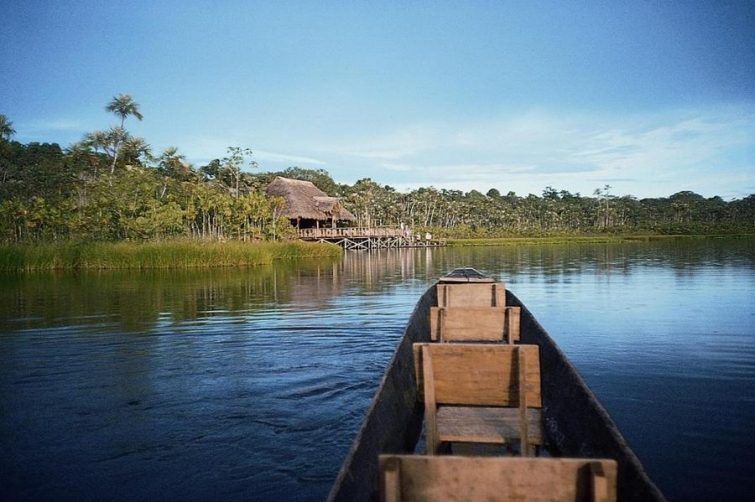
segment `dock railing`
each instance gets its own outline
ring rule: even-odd
[[[386,238],[393,237],[397,238],[404,236],[404,232],[399,228],[385,227],[341,227],[337,228],[317,228],[299,229],[298,232],[299,237],[305,239],[340,238],[361,238],[382,237]]]

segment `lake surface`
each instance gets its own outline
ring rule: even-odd
[[[405,250],[348,254],[341,260],[249,269],[184,272],[51,274],[0,278],[0,500],[137,500],[142,499],[323,500],[349,447],[417,299],[437,276],[457,266],[472,266],[498,276],[526,304],[568,356],[611,415],[657,484],[671,500],[749,499],[755,488],[755,240],[679,240],[658,242]]]

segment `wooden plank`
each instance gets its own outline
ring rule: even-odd
[[[512,343],[519,340],[520,332],[519,326],[520,312],[520,307],[430,307],[430,336],[432,341],[454,342],[459,341],[472,341],[505,342]]]
[[[381,468],[381,499],[386,500],[384,468],[390,461],[398,460],[401,480],[400,499],[405,502],[422,501],[509,501],[513,500],[542,501],[581,501],[592,500],[590,478],[591,474],[590,465],[599,463],[606,477],[606,502],[617,501],[617,463],[613,460],[537,458],[510,458],[404,455],[380,455],[379,461]]]
[[[418,382],[418,390],[422,391],[424,387],[423,360],[418,354],[422,346],[428,346],[433,359],[434,385],[435,398],[438,405],[445,404],[491,406],[519,406],[519,392],[517,386],[518,375],[513,352],[517,346],[526,352],[526,377],[529,384],[527,391],[528,407],[541,408],[539,349],[537,345],[459,344],[414,344],[415,372]]]
[[[382,478],[383,480],[382,499],[386,502],[401,502],[401,484],[400,473],[401,461],[397,458],[393,457],[385,460],[381,465]]]
[[[451,442],[465,442],[507,444],[514,440],[521,438],[520,415],[518,408],[447,406],[439,406],[436,416],[438,437],[440,441]],[[526,413],[527,427],[527,439],[529,444],[540,445],[544,444],[542,424],[542,413],[540,409],[529,408]]]
[[[431,454],[437,453],[440,443],[438,438],[436,412],[437,408],[435,396],[434,379],[434,366],[431,351],[429,345],[422,347],[422,356],[425,363],[423,366],[423,372],[425,403],[426,435],[427,452]]]
[[[607,502],[609,498],[609,484],[604,467],[600,462],[591,462],[590,467],[592,490],[592,502]]]
[[[508,306],[504,308],[506,317],[505,323],[506,327],[505,331],[508,343],[514,343],[520,341],[521,325],[521,307],[512,306]]]
[[[517,359],[517,368],[518,372],[517,387],[519,399],[518,405],[520,434],[520,451],[522,456],[529,456],[528,435],[527,404],[527,394],[526,355],[526,351],[522,350],[522,346],[517,346],[515,352]]]
[[[499,282],[497,283],[467,283],[445,284],[438,284],[437,288],[438,306],[443,307],[478,306],[482,307],[501,306],[505,306],[505,285]]]

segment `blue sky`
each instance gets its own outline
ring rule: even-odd
[[[227,146],[251,147],[262,171],[295,166],[326,169],[338,182],[353,182],[364,177],[405,190],[422,186],[456,189],[540,194],[546,185],[587,195],[608,183],[616,195],[667,196],[683,189],[730,199],[755,193],[755,2],[636,1],[552,2],[471,1],[467,2],[275,2],[195,1],[70,2],[4,1],[0,21],[0,112],[13,120],[17,141],[56,141],[67,147],[91,130],[104,129],[117,122],[103,108],[115,94],[130,93],[141,106],[144,122],[127,121],[130,132],[144,137],[156,152],[175,144],[196,166],[224,155]]]

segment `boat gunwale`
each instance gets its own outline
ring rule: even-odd
[[[413,360],[401,363],[401,358],[413,357],[412,346],[414,342],[430,341],[429,316],[420,316],[421,311],[429,313],[429,305],[437,303],[436,286],[438,282],[433,282],[423,294],[417,302],[412,312],[370,404],[359,430],[354,439],[328,495],[327,501],[370,499],[377,487],[378,454],[374,453],[374,462],[365,458],[368,466],[374,463],[375,471],[372,486],[368,487],[369,496],[360,498],[345,493],[344,486],[348,488],[350,483],[356,486],[351,467],[360,454],[364,455],[364,447],[377,411],[385,400],[384,394],[389,392],[397,369],[403,364],[404,370],[408,370],[411,385],[403,389],[414,402],[412,420],[419,420],[415,431],[410,430],[406,432],[408,442],[416,444],[421,432],[424,410],[417,398],[417,392]],[[385,444],[381,444],[379,453],[412,453],[406,448],[390,448],[384,451]],[[416,328],[416,323],[425,324],[424,328]]]
[[[536,343],[540,348],[544,430],[548,443],[557,446],[557,457],[614,458],[619,464],[617,500],[665,500],[664,496],[649,477],[641,463],[606,410],[560,348],[525,305],[507,289],[506,294],[506,305],[521,307],[521,343]],[[404,389],[404,397],[414,396],[415,400],[410,413],[412,420],[422,422],[425,411],[416,398],[417,390],[412,359],[408,363],[411,370],[405,382],[395,382],[396,373],[402,369],[406,375],[407,355],[412,356],[411,344],[418,341],[429,341],[429,307],[437,301],[435,282],[425,292],[415,306],[400,340],[366,413],[365,417],[333,484],[327,500],[371,500],[377,497],[378,453],[413,453],[413,446],[396,447],[396,442],[389,446],[390,438],[371,429],[383,424],[375,424],[377,411],[392,404],[386,401],[395,398],[395,389],[398,383],[410,387]],[[581,427],[590,434],[579,434],[579,438],[565,437],[559,426],[575,414],[564,411],[559,416],[559,406],[564,410],[564,398],[560,395],[565,386],[576,401],[584,406],[583,412],[598,428]],[[405,430],[402,438],[415,445],[420,432],[415,425],[406,424]],[[382,442],[371,449],[366,444],[372,435],[382,435]],[[418,325],[428,324],[427,329],[416,330]],[[557,373],[569,382],[565,385],[557,376]],[[545,396],[553,391],[551,398]],[[374,459],[365,453],[371,453]]]
[[[530,311],[513,292],[506,290],[506,305],[521,306],[521,328],[520,343],[535,343],[540,346],[541,369],[548,374],[541,374],[541,381],[543,397],[543,415],[548,443],[552,446],[560,439],[574,439],[559,433],[558,424],[563,423],[552,416],[553,405],[559,403],[560,399],[549,399],[548,393],[550,385],[556,381],[556,370],[560,371],[572,381],[564,387],[560,379],[556,387],[570,389],[587,403],[586,410],[595,414],[598,422],[602,425],[601,429],[609,435],[610,442],[593,442],[601,447],[591,449],[583,443],[578,449],[570,448],[561,456],[576,457],[584,456],[593,458],[602,457],[616,459],[619,465],[618,487],[617,500],[649,500],[666,501],[665,497],[648,475],[639,459],[608,412],[558,345]],[[631,491],[625,486],[629,481],[632,486],[647,488],[644,493]],[[549,364],[547,359],[549,352],[560,365]],[[531,329],[524,328],[527,322],[533,324]],[[587,428],[594,434],[601,431]]]

